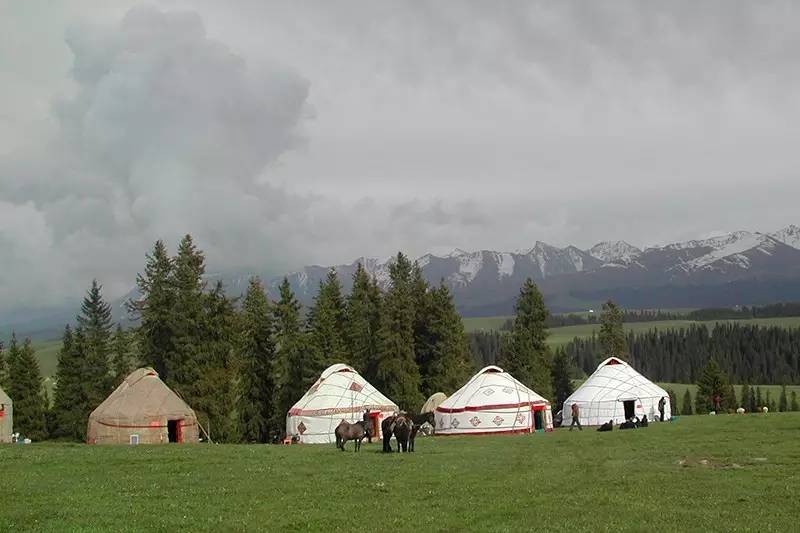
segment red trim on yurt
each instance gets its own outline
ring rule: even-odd
[[[540,408],[543,409],[548,405],[547,402],[538,401],[536,402],[526,402],[510,404],[495,404],[480,406],[468,406],[461,408],[455,408],[437,407],[435,411],[443,413],[459,413],[467,411],[469,412],[480,411],[489,411],[497,409],[507,409],[523,407],[543,406]]]
[[[436,432],[435,434],[437,437],[442,436],[480,435],[489,435],[510,434],[527,433],[531,433],[531,429],[528,427],[524,427],[526,428],[508,430],[494,431],[465,432],[451,433],[442,433]]]
[[[161,428],[165,428],[169,426],[165,425],[158,425],[158,423],[147,425],[122,425],[106,423],[98,420],[97,423],[104,426],[117,428],[136,429],[144,429]],[[182,424],[183,427],[190,427],[196,425],[193,423],[185,423],[185,420]]]
[[[305,410],[298,408],[289,409],[288,416],[324,416],[337,414],[356,413],[356,412],[363,413],[365,409],[381,411],[394,412],[398,408],[393,405],[378,405],[366,404],[366,405],[351,407],[342,407],[321,409],[309,410]]]
[[[609,361],[605,364],[607,365],[611,365],[622,364],[622,362],[621,361],[617,359],[612,357],[613,358],[609,358]]]

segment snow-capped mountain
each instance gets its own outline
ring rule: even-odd
[[[729,299],[734,303],[759,303],[759,286],[769,282],[773,294],[768,299],[789,299],[795,289],[800,300],[800,228],[792,225],[773,233],[738,231],[707,239],[687,241],[640,249],[623,241],[604,241],[584,250],[571,246],[560,248],[537,240],[533,247],[510,252],[486,250],[468,251],[457,249],[445,255],[426,254],[416,259],[429,283],[439,283],[441,279],[449,286],[461,311],[472,315],[510,313],[522,282],[529,277],[538,283],[553,310],[582,308],[612,297],[625,303],[625,298],[635,298],[639,307],[666,307],[678,298],[680,306],[723,305]],[[287,276],[300,300],[310,304],[329,267],[310,266]],[[388,266],[390,261],[362,257],[350,264],[334,266],[345,290],[349,290],[353,273],[359,262],[386,288],[390,283]],[[271,285],[275,287],[280,280],[274,280]]]
[[[643,251],[638,248],[631,245],[624,241],[604,241],[595,245],[587,251],[591,256],[605,263],[622,264],[628,264],[634,261]]]

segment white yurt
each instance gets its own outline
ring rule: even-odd
[[[420,410],[420,414],[433,413],[438,406],[447,399],[447,395],[441,392],[436,392],[429,397],[423,405]]]
[[[364,411],[369,409],[372,423],[372,438],[380,437],[380,427],[382,419],[393,414],[399,410],[397,405],[381,393],[350,366],[343,364],[334,364],[323,371],[320,377],[299,401],[288,412],[286,422],[286,436],[297,436],[302,443],[335,443],[334,431],[342,420],[353,422],[362,420]]]
[[[665,417],[667,421],[671,416],[671,407],[668,394],[665,390],[650,381],[635,370],[624,361],[616,357],[611,357],[600,363],[595,372],[564,402],[562,426],[568,426],[572,423],[571,407],[574,403],[578,403],[580,424],[595,427],[611,420],[618,424],[633,416],[640,417],[647,414],[648,420],[657,420],[659,415],[658,404],[661,398],[666,398]]]
[[[553,427],[552,413],[549,401],[527,387],[501,368],[494,366],[487,366],[481,370],[465,385],[442,402],[435,410],[435,431],[437,435],[453,435],[503,433],[519,433],[537,430],[551,431]]]

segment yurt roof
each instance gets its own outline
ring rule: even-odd
[[[173,391],[162,382],[156,371],[151,368],[140,368],[129,374],[121,384],[91,413],[90,418],[102,420],[127,420],[143,418],[151,418],[155,416],[195,417],[194,411]]]
[[[5,404],[11,404],[13,403],[10,397],[6,394],[4,390],[0,387],[0,403]]]
[[[420,414],[430,413],[434,411],[443,401],[447,399],[447,395],[442,392],[436,392],[429,397],[423,405],[420,411]]]
[[[626,400],[647,397],[667,397],[666,391],[643,376],[624,361],[617,357],[609,357],[598,365],[594,372],[567,400],[583,401]]]
[[[498,366],[487,366],[472,377],[468,383],[449,397],[438,406],[436,411],[449,413],[467,411],[490,409],[518,407],[550,403],[546,399],[517,380]]]
[[[344,413],[360,412],[366,409],[385,411],[397,411],[399,407],[368,382],[353,367],[338,363],[329,367],[322,372],[319,378],[306,393],[289,411],[289,415],[296,416],[321,416]]]

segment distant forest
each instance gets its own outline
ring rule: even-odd
[[[624,323],[679,320],[700,321],[727,320],[761,318],[791,317],[800,316],[800,302],[790,302],[748,307],[744,306],[696,309],[686,313],[681,313],[662,310],[625,310],[623,316]],[[596,324],[599,320],[597,314],[591,313],[585,315],[581,314],[569,313],[548,316],[546,323],[551,328],[579,325]],[[508,319],[499,329],[507,332],[512,329],[513,319]]]
[[[714,358],[733,383],[782,384],[800,384],[800,328],[791,329],[732,323],[719,323],[710,328],[703,324],[682,328],[626,334],[627,360],[639,371],[654,381],[684,383],[695,383],[710,359]],[[556,351],[564,353],[572,367],[575,377],[591,374],[607,355],[603,353],[599,339],[595,335],[587,338],[576,338]],[[486,331],[470,333],[470,347],[477,364],[490,364],[499,356],[503,332]]]

